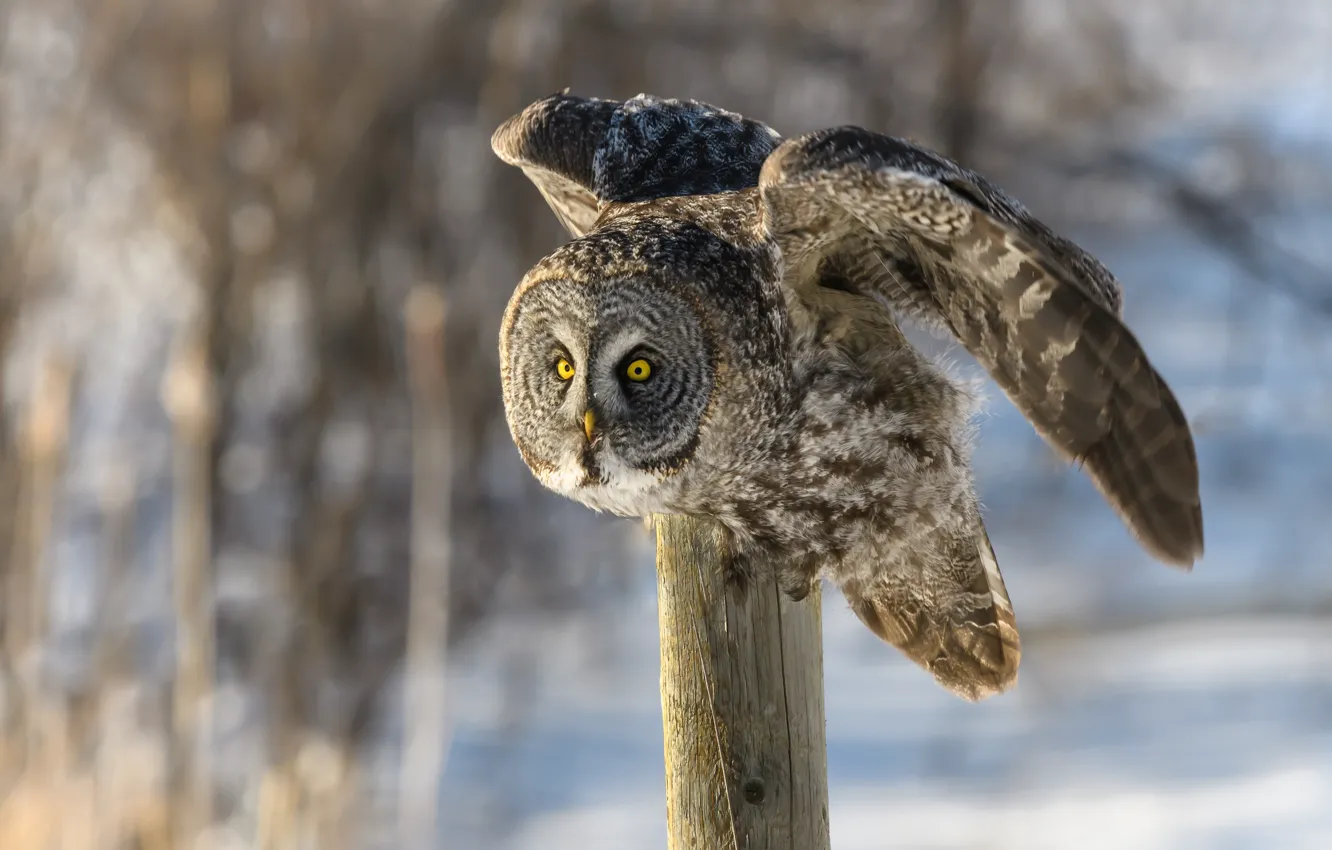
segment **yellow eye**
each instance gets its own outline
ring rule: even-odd
[[[647,380],[651,374],[651,364],[645,359],[640,358],[629,363],[626,369],[626,375],[631,381],[641,382]]]
[[[560,358],[556,364],[556,372],[560,379],[566,381],[571,379],[575,374],[575,368],[566,358]]]

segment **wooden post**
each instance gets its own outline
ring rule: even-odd
[[[658,584],[669,850],[829,850],[829,835],[819,590],[798,604],[784,597],[772,578],[755,582],[742,599],[723,584],[721,565],[726,552],[719,527],[708,519],[656,516]]]

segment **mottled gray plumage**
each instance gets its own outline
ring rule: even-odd
[[[715,516],[732,535],[738,582],[760,568],[774,568],[786,592],[800,599],[821,576],[837,583],[860,619],[956,693],[974,700],[1005,689],[1015,680],[1020,652],[1013,611],[978,509],[969,463],[975,402],[967,390],[909,344],[896,321],[901,314],[950,332],[976,357],[1052,445],[1081,462],[1145,547],[1167,562],[1187,565],[1202,553],[1202,524],[1193,441],[1179,406],[1119,317],[1121,289],[1101,263],[1052,232],[985,179],[910,143],[847,126],[784,141],[763,124],[702,104],[640,96],[624,103],[555,95],[532,105],[497,129],[492,142],[499,157],[523,168],[576,239],[539,262],[519,284],[503,320],[500,344],[504,400],[511,432],[526,463],[546,486],[598,510],[630,516],[675,513]]]

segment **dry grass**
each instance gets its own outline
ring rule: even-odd
[[[393,137],[377,128],[432,47],[439,3],[400,3],[378,14],[359,2],[150,3],[15,4],[3,21],[11,33],[45,36],[71,49],[75,72],[41,88],[48,68],[10,49],[6,81],[34,95],[22,131],[4,135],[6,162],[67,179],[76,192],[108,174],[125,197],[104,215],[121,220],[102,236],[120,244],[140,234],[174,240],[182,266],[138,268],[137,273],[172,285],[177,303],[131,306],[168,308],[164,324],[141,312],[142,338],[165,329],[173,339],[162,360],[145,359],[131,394],[159,383],[156,413],[146,397],[136,402],[136,423],[99,448],[109,458],[92,505],[84,504],[66,457],[87,458],[86,434],[71,448],[72,407],[95,397],[102,373],[86,342],[61,359],[48,355],[28,385],[24,416],[0,457],[0,480],[18,511],[5,519],[3,733],[0,748],[0,848],[259,847],[280,850],[371,846],[397,832],[363,740],[393,698],[396,669],[404,670],[407,743],[402,823],[429,843],[446,740],[442,730],[449,487],[448,407],[442,376],[443,314],[428,294],[413,296],[408,317],[412,380],[400,381],[392,369],[393,343],[368,325],[385,278],[367,266],[378,222],[364,215]],[[65,233],[77,212],[57,219],[26,215],[5,231],[6,258],[22,260],[0,287],[0,342],[26,330],[20,312],[65,295],[75,307],[93,297],[63,288],[80,280],[47,247],[90,237]],[[413,516],[397,547],[413,567],[364,576],[356,550],[382,467],[377,429],[414,429],[415,456],[393,460],[413,477]],[[370,467],[329,485],[319,462],[351,399],[353,422],[400,404],[404,417],[370,425]],[[96,526],[91,573],[55,550],[81,510]],[[97,156],[119,140],[149,156],[153,170],[137,182]],[[295,357],[318,357],[316,369],[292,377],[273,411],[272,366]],[[232,568],[236,552],[263,552],[273,569],[240,576]],[[71,615],[68,583],[77,575],[95,616]],[[277,496],[233,479],[295,479]],[[290,533],[264,532],[266,510],[288,516]],[[38,180],[22,203],[40,211],[44,184]],[[249,470],[258,432],[268,466]],[[54,260],[45,276],[32,268],[42,251]],[[270,324],[284,309],[292,326]]]
[[[46,364],[16,442],[19,469],[18,516],[6,573],[4,735],[0,740],[0,847],[30,850],[90,850],[97,848],[255,847],[276,850],[355,847],[358,829],[382,830],[367,794],[359,787],[354,739],[329,740],[313,734],[287,706],[272,734],[274,753],[269,769],[255,778],[253,837],[216,817],[214,786],[217,624],[212,548],[213,458],[217,403],[205,336],[196,329],[182,337],[162,381],[161,403],[172,424],[173,478],[171,516],[174,658],[172,675],[161,685],[136,677],[127,627],[112,616],[101,619],[94,674],[86,687],[70,690],[51,680],[42,644],[51,637],[43,614],[51,608],[47,555],[59,476],[70,427],[71,370],[61,361]],[[434,846],[439,785],[448,746],[445,718],[450,456],[443,346],[445,309],[438,291],[421,285],[411,291],[404,310],[413,412],[413,462],[411,596],[407,627],[402,765],[395,846]],[[106,521],[105,585],[97,595],[106,612],[125,614],[131,593],[126,537],[133,526],[132,466],[102,494]]]

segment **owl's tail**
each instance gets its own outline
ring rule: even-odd
[[[939,528],[922,543],[905,548],[900,563],[882,564],[869,581],[851,580],[841,586],[854,613],[879,637],[895,647],[932,674],[943,687],[972,702],[1007,690],[1016,680],[1020,657],[1020,642],[1013,611],[987,532],[978,516],[964,530]]]

